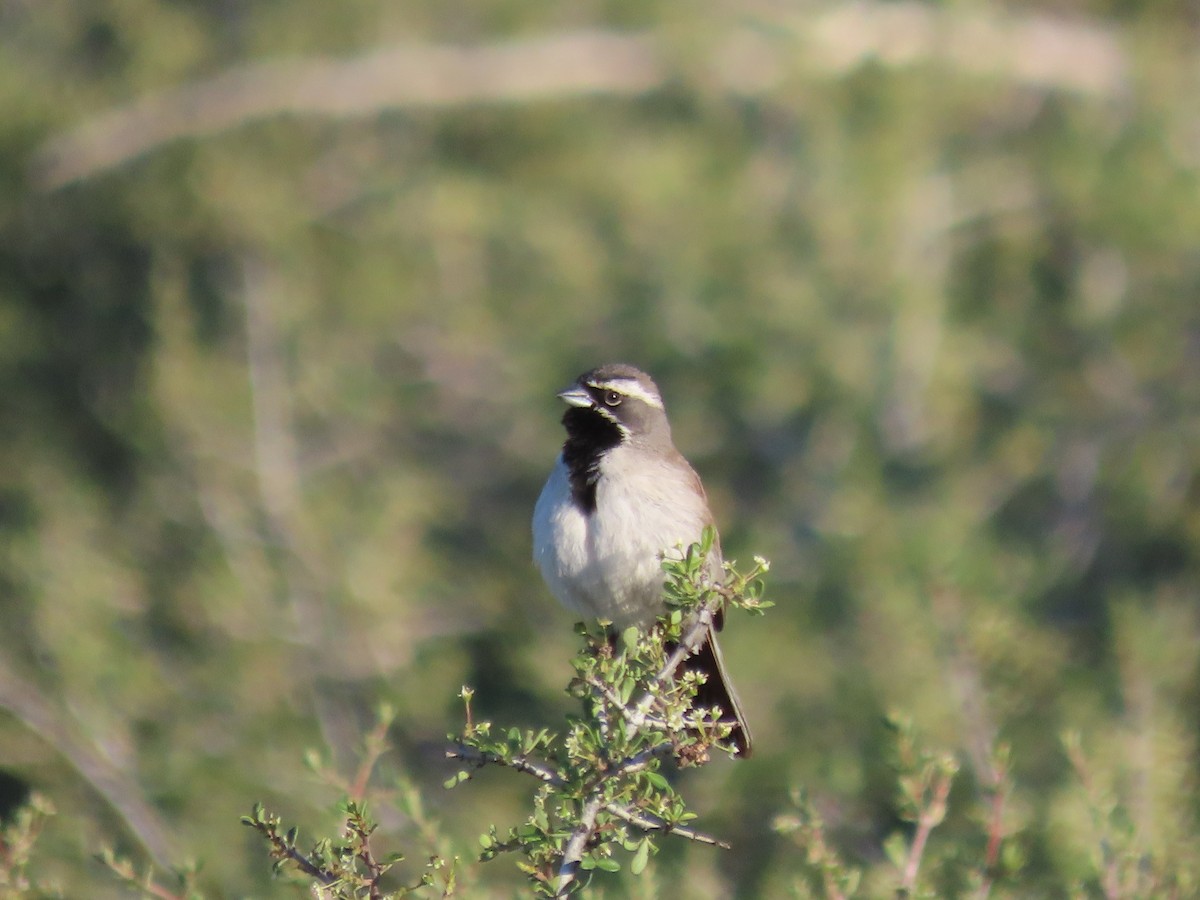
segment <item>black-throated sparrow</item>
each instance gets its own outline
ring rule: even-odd
[[[662,555],[698,540],[704,527],[714,522],[699,477],[675,447],[660,392],[650,376],[630,365],[612,364],[590,370],[557,395],[570,406],[562,418],[568,438],[533,511],[534,559],[553,594],[569,609],[584,616],[608,619],[619,627],[651,623],[663,609]],[[742,757],[750,754],[751,738],[735,692],[726,673],[714,629],[710,628],[704,645],[685,665],[707,675],[696,701],[700,707],[718,706],[734,727],[729,739]],[[713,580],[722,578],[720,551],[715,547],[710,559]]]

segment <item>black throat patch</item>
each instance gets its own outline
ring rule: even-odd
[[[563,460],[568,469],[573,501],[586,514],[594,513],[596,506],[596,486],[600,476],[599,465],[602,454],[621,443],[622,435],[617,425],[593,409],[582,407],[572,407],[566,411],[562,421],[568,435],[563,447]]]

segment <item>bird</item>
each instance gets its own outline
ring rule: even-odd
[[[616,628],[650,625],[664,610],[662,557],[698,541],[704,528],[714,522],[700,478],[674,445],[662,395],[651,376],[630,364],[605,364],[584,373],[557,396],[568,405],[561,421],[568,435],[533,510],[533,558],[548,587],[562,605],[583,617],[609,620]],[[718,612],[696,652],[683,665],[706,676],[694,704],[701,708],[720,707],[723,720],[732,726],[728,742],[741,758],[751,754],[751,735],[715,636],[723,623]],[[724,576],[719,544],[715,544],[708,559],[712,581],[719,582]]]

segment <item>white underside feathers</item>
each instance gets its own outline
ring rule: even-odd
[[[550,589],[563,605],[582,616],[608,619],[620,627],[649,622],[661,611],[663,578],[661,555],[673,553],[697,540],[709,517],[702,497],[695,492],[690,469],[682,469],[670,460],[646,464],[644,456],[634,461],[629,447],[617,447],[602,459],[594,512],[588,514],[573,502],[568,470],[560,455],[535,507],[533,521],[534,559]]]

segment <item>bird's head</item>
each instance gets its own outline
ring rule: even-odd
[[[571,407],[564,413],[563,424],[571,436],[600,432],[609,434],[618,443],[648,439],[669,439],[670,433],[661,394],[651,377],[635,367],[624,364],[608,364],[584,373],[569,387],[557,395]]]

